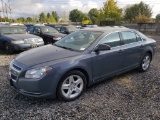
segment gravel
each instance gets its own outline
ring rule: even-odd
[[[48,99],[38,99],[28,98],[18,94],[9,84],[7,80],[6,75],[8,72],[8,67],[9,63],[16,55],[6,55],[4,52],[0,51],[0,120],[29,120],[33,119],[36,120],[46,119],[51,120],[55,119],[62,120],[70,120],[68,119],[83,120],[85,119],[90,120],[135,120],[160,120],[160,64],[159,59],[160,61],[160,39],[157,35],[152,37],[157,40],[157,48],[156,53],[152,62],[150,68],[147,72],[143,73],[139,73],[136,69],[129,72],[112,78],[92,86],[88,88],[82,96],[78,99],[74,101],[70,102],[64,102],[56,100]]]

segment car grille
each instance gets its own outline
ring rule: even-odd
[[[24,43],[38,43],[38,39],[36,38],[32,38],[30,39],[26,39],[25,38]]]
[[[22,69],[22,68],[17,65],[15,65],[15,64],[11,62],[9,69],[9,74],[12,80],[15,81],[17,80]]]
[[[18,70],[21,71],[21,68],[20,67],[13,64],[13,67]]]
[[[16,80],[17,80],[17,76],[16,76],[12,74],[11,75],[11,79]]]

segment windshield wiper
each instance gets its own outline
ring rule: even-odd
[[[2,33],[5,34],[14,34],[12,33]]]
[[[74,49],[63,46],[61,46],[54,44],[55,46],[59,47],[73,51],[77,51],[75,50]]]
[[[24,33],[13,33],[16,34],[26,34]]]

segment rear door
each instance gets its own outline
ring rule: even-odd
[[[101,51],[99,53],[93,52],[92,54],[93,58],[92,60],[93,66],[92,64],[93,68],[93,79],[95,80],[99,80],[97,79],[112,75],[113,74],[120,72],[122,69],[123,71],[124,57],[124,53],[122,48],[121,47],[121,41],[120,36],[118,32],[114,32],[116,33],[112,33],[108,35],[101,40],[99,44],[106,44],[110,46],[111,48],[111,50]]]
[[[125,31],[121,32],[121,35],[123,39],[123,47],[125,56],[124,69],[128,69],[138,66],[140,64],[140,60],[142,52],[143,46],[143,42],[141,38],[133,31]]]

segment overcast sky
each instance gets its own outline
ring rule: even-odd
[[[61,17],[63,14],[65,10],[67,16],[71,10],[76,8],[82,11],[87,13],[91,8],[98,8],[98,9],[102,7],[103,6],[103,2],[105,2],[108,0],[9,0],[11,2],[12,14],[12,18],[22,17],[20,16],[26,17],[31,16],[29,17],[38,16],[42,11],[46,13],[49,12],[53,11],[57,11],[57,12]],[[144,0],[143,1],[148,4],[152,7],[153,13],[153,17],[155,17],[159,12],[160,14],[160,0]],[[142,0],[116,0],[118,4],[119,7],[123,9],[128,5],[138,3]],[[3,1],[8,2],[8,0],[3,0]],[[0,3],[0,5],[0,10],[2,7]]]

